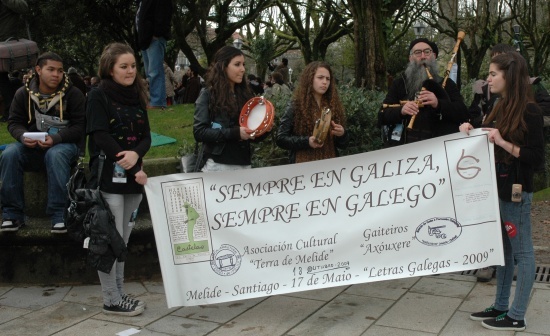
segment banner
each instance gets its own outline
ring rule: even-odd
[[[145,188],[149,204],[167,299],[168,307],[207,304],[344,285],[467,270],[504,263],[492,144],[484,132],[475,129],[470,136],[460,133],[388,149],[321,161],[265,168],[213,173],[175,174],[150,178]]]

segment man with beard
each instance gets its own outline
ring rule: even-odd
[[[412,41],[409,46],[409,63],[403,74],[395,79],[383,102],[384,106],[389,105],[379,113],[379,122],[382,127],[385,148],[405,143],[410,143],[456,132],[458,126],[462,123],[468,121],[468,110],[456,84],[449,78],[444,89],[440,84],[443,80],[438,75],[438,67],[437,60],[438,48],[435,43],[425,38],[420,38]],[[406,129],[412,116],[416,116],[413,129]],[[434,80],[428,80],[427,68]]]

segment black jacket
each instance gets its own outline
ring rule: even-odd
[[[266,138],[270,132],[267,132],[253,140],[242,140],[240,134],[239,113],[232,117],[227,113],[216,113],[209,111],[209,103],[211,96],[209,89],[203,89],[195,103],[195,107],[193,131],[194,137],[197,142],[204,142],[204,147],[205,157],[210,158],[217,163],[239,165],[251,165],[251,152],[250,145],[251,141],[258,142]]]
[[[407,143],[431,138],[458,132],[458,126],[469,119],[468,110],[457,86],[451,79],[448,79],[444,90],[448,93],[448,98],[438,97],[438,107],[434,109],[430,106],[426,107],[422,107],[416,117],[413,131],[407,131],[405,143]],[[407,100],[409,95],[406,89],[405,81],[405,77],[404,75],[394,80],[390,89],[382,104],[399,104],[401,100]],[[401,114],[401,107],[390,107],[384,109],[379,115],[379,123],[382,125],[391,125],[403,123],[407,126],[410,120],[410,116]]]
[[[162,37],[169,41],[171,34],[171,21],[173,9],[172,0],[142,0],[138,8],[136,15],[138,43],[141,50],[147,50],[153,38],[154,37]]]
[[[64,77],[55,96],[50,103],[46,115],[60,117],[60,108],[63,107],[63,119],[70,121],[69,126],[63,129],[60,129],[58,133],[50,135],[54,143],[75,143],[81,146],[85,137],[85,105],[86,99],[82,92],[71,84],[66,82]],[[29,96],[29,91],[25,86],[18,89],[11,104],[10,113],[8,123],[8,130],[15,139],[21,142],[24,132],[37,132],[35,110],[39,99],[35,94]],[[27,86],[34,92],[38,92],[38,85],[39,77],[33,76]],[[68,85],[64,91],[60,89],[66,84]]]
[[[98,204],[94,205],[86,214],[84,225],[86,236],[89,237],[87,262],[90,267],[109,274],[116,259],[119,262],[124,262],[127,255],[127,248],[125,243],[116,228],[115,220],[106,202],[103,200]]]

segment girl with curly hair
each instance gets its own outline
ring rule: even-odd
[[[268,133],[259,138],[255,138],[252,130],[239,125],[239,117],[241,109],[254,95],[244,77],[245,71],[245,60],[242,51],[231,46],[225,46],[216,53],[206,75],[206,87],[201,93],[196,102],[193,130],[195,140],[203,143],[205,155],[207,159],[206,163],[202,169],[202,172],[244,169],[251,168],[251,156],[250,141],[263,139]]]
[[[279,147],[290,151],[290,163],[298,163],[333,158],[338,156],[337,148],[345,148],[349,141],[349,136],[344,127],[346,122],[342,104],[338,94],[334,76],[328,63],[316,61],[308,64],[302,73],[292,101],[280,121],[276,142]],[[325,141],[321,143],[317,142],[313,132],[316,120],[320,118],[325,108],[330,108],[332,115],[330,130]]]

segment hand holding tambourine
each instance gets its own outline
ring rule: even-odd
[[[274,121],[275,112],[273,104],[262,96],[260,97],[253,97],[243,106],[239,118],[239,125],[250,130],[249,136],[250,140],[262,135],[272,129]]]

